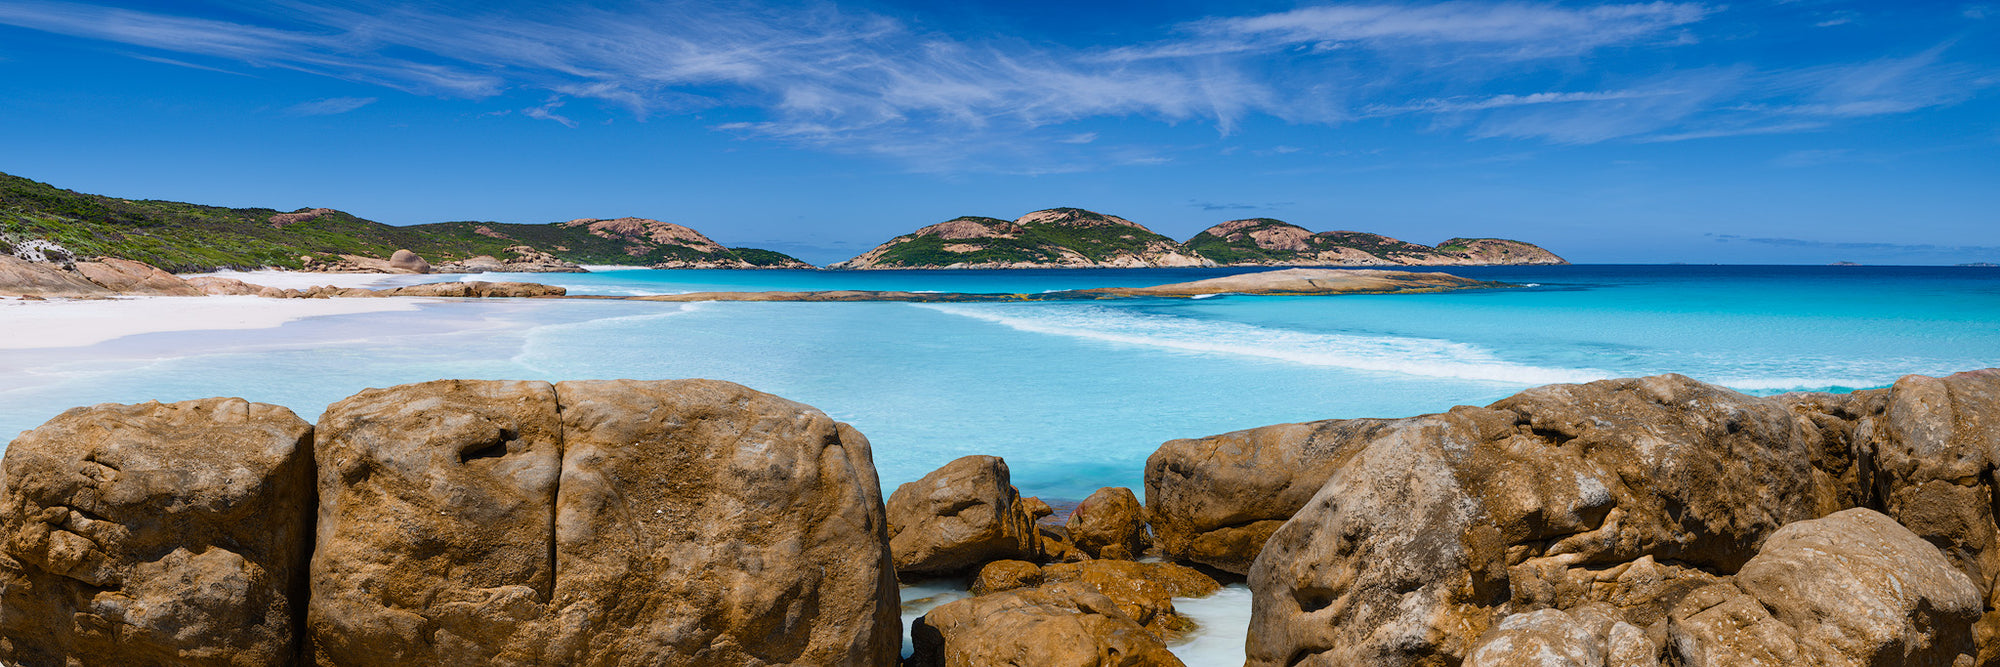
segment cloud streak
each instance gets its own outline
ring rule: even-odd
[[[422,95],[481,100],[501,96],[552,97],[519,113],[573,127],[596,109],[564,102],[584,99],[643,120],[656,115],[718,112],[726,119],[711,126],[738,136],[893,157],[920,169],[985,169],[1002,162],[1038,162],[1036,169],[1060,171],[1095,163],[1148,164],[1163,160],[1061,125],[1082,119],[1139,117],[1170,123],[1197,121],[1233,135],[1254,115],[1329,126],[1369,117],[1421,116],[1474,139],[1523,139],[1570,145],[1619,140],[1662,141],[1816,129],[1843,118],[1902,113],[1963,100],[1994,77],[1944,60],[1949,44],[1909,56],[1796,71],[1769,71],[1743,64],[1670,71],[1620,83],[1612,73],[1594,77],[1602,86],[1494,90],[1605,48],[1673,50],[1694,41],[1693,31],[1724,9],[1694,2],[1652,2],[1576,7],[1501,1],[1306,6],[1268,14],[1212,17],[1166,27],[1168,37],[1144,43],[1068,45],[953,35],[870,12],[823,3],[784,7],[688,2],[613,4],[555,8],[388,4],[373,0],[317,3],[285,2],[238,6],[229,21],[50,0],[18,0],[0,5],[0,23],[158,52],[133,56],[204,69],[203,59],[312,73]]]
[[[285,108],[287,114],[302,116],[319,116],[343,114],[363,107],[376,102],[379,98],[371,97],[364,98],[350,97],[336,97],[306,102]]]

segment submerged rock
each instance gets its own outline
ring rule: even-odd
[[[995,560],[1035,560],[1041,556],[1041,538],[1036,528],[1034,510],[1011,484],[1009,469],[1000,457],[975,455],[959,458],[918,480],[900,485],[887,501],[890,545],[897,573],[917,575],[956,574]]]
[[[6,450],[0,512],[0,660],[17,665],[263,665],[291,663],[299,648],[294,620],[303,609],[314,495],[309,426],[285,408],[224,397],[167,404],[105,405],[72,409],[16,439]]]

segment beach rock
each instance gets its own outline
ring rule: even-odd
[[[1656,667],[1659,663],[1659,650],[1638,627],[1620,620],[1617,610],[1602,603],[1591,603],[1572,610],[1544,609],[1507,615],[1490,629],[1464,663],[1466,667],[1553,667],[1602,665],[1606,667]]]
[[[1080,583],[1059,583],[962,599],[937,607],[911,624],[912,657],[903,663],[907,667],[1178,667],[1184,664],[1156,637],[1129,618],[1113,600]]]
[[[1171,602],[1174,597],[1206,597],[1220,590],[1220,584],[1213,579],[1185,566],[1168,563],[1148,563],[1112,560],[1091,560],[1086,562],[1051,564],[1041,569],[1044,584],[1079,583],[1112,599],[1125,614],[1163,640],[1174,640],[1194,628],[1193,623],[1178,613]]]
[[[213,296],[223,296],[258,295],[271,288],[247,283],[240,280],[215,276],[196,276],[186,279],[187,283],[206,295]]]
[[[1041,540],[1032,515],[1011,483],[1009,471],[1003,459],[994,456],[975,455],[959,458],[918,480],[900,485],[887,501],[890,544],[898,573],[921,575],[960,573],[994,560],[1034,560],[1040,557]]]
[[[1770,611],[1774,619],[1795,629],[1802,656],[1812,664],[1834,667],[1896,664],[1950,666],[1960,659],[1970,662],[1974,655],[1972,627],[1982,614],[1983,600],[1970,579],[1950,564],[1938,549],[1882,513],[1856,507],[1819,519],[1792,523],[1778,530],[1734,577],[1735,585]]]
[[[1168,558],[1201,564],[1237,574],[1246,574],[1269,536],[1309,501],[1330,476],[1338,461],[1336,454],[1344,443],[1364,441],[1390,423],[1386,420],[1363,419],[1275,425],[1195,439],[1172,440],[1164,444],[1148,458],[1145,476],[1147,515],[1154,541]]]
[[[5,254],[0,254],[0,295],[14,296],[66,297],[99,296],[111,295],[112,291],[87,279],[80,273],[63,269],[60,265],[43,262],[33,262]]]
[[[877,481],[866,438],[812,408],[727,383],[692,381],[501,382],[441,381],[364,392],[327,408],[318,436],[322,500],[309,625],[313,659],[320,665],[455,664],[892,664],[898,649],[897,602]]]
[[[1011,560],[1001,560],[988,563],[980,569],[970,586],[970,592],[975,595],[982,595],[1038,585],[1044,580],[1041,567],[1025,561]]]
[[[432,267],[427,261],[408,249],[399,249],[392,254],[388,261],[388,266],[392,271],[406,273],[426,274],[431,272]]]
[[[1105,487],[1095,492],[1076,506],[1066,524],[1067,537],[1080,549],[1095,558],[1132,560],[1144,554],[1150,543],[1146,530],[1143,508],[1130,489],[1122,487]]]
[[[509,246],[503,250],[509,257],[504,261],[489,255],[476,256],[462,261],[448,262],[433,267],[433,273],[470,273],[493,272],[528,273],[579,273],[588,271],[575,264],[560,259],[548,253],[526,245]]]
[[[75,270],[86,278],[114,292],[122,294],[168,296],[203,296],[202,290],[171,274],[143,262],[113,258],[102,258],[95,261],[75,263]]]
[[[1691,667],[1787,667],[1805,664],[1794,629],[1775,619],[1758,600],[1728,583],[1721,583],[1697,590],[1685,597],[1672,611],[1667,644],[1669,664]]]
[[[1347,426],[1320,442],[1332,455],[1331,475],[1304,508],[1272,535],[1249,573],[1255,606],[1248,647],[1249,665],[1422,664],[1463,660],[1480,634],[1509,612],[1621,600],[1618,578],[1646,556],[1713,575],[1734,573],[1778,527],[1813,517],[1835,492],[1822,433],[1781,403],[1671,375],[1534,388],[1484,408],[1460,407],[1449,413]],[[1624,600],[1641,608],[1671,607],[1675,600]],[[1655,582],[1662,594],[1682,590],[1671,582]]]
[[[402,296],[488,298],[528,298],[565,296],[567,290],[563,287],[521,282],[498,282],[464,281],[419,284],[378,290],[373,290],[369,296]]]
[[[899,601],[870,443],[859,432],[807,406],[725,382],[701,380],[645,382],[622,380],[567,382],[557,385],[565,437],[554,547],[558,570],[548,623],[534,640],[516,646],[524,651],[545,646],[541,664],[892,665],[900,653]]]
[[[443,380],[361,392],[328,407],[319,421],[314,447],[319,467],[318,539],[311,565],[311,602],[307,619],[311,657],[317,665],[328,666],[495,663],[518,640],[531,635],[554,593],[556,491],[561,467],[563,430],[553,386],[543,382]]]
[[[1856,461],[1843,479],[1869,507],[1877,508],[1919,536],[1942,549],[1946,558],[1978,587],[1986,613],[1974,630],[1979,639],[1978,665],[2000,665],[2000,588],[1994,585],[2000,569],[2000,526],[1996,526],[1993,499],[2000,493],[2000,475],[1994,443],[2000,442],[2000,370],[1986,369],[1937,378],[1914,375],[1901,378],[1890,388],[1842,394],[1794,394],[1777,397],[1820,427],[1829,443],[1839,443]]]
[[[284,408],[231,398],[212,398],[167,404],[101,405],[69,410],[12,442],[0,467],[0,548],[0,661],[18,665],[258,665],[290,663],[298,650],[294,620],[302,608],[314,500],[310,426]]]

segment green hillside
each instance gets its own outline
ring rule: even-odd
[[[719,253],[639,238],[610,238],[559,223],[529,224],[482,222],[450,222],[408,226],[385,225],[338,211],[325,211],[310,219],[280,225],[271,218],[286,212],[265,208],[229,208],[156,200],[131,200],[74,192],[13,175],[0,174],[0,231],[17,238],[43,238],[62,245],[81,256],[105,256],[139,260],[176,273],[220,268],[301,267],[300,256],[350,254],[384,258],[404,247],[436,263],[483,255],[504,256],[504,248],[527,244],[571,263],[645,265],[676,260],[740,259],[757,266],[781,265],[792,259],[778,252],[749,249],[723,249]]]

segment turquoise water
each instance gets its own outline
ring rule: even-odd
[[[1077,499],[1106,484],[1139,488],[1145,459],[1161,442],[1274,423],[1340,417],[1409,415],[1489,402],[1536,384],[1675,372],[1757,393],[1880,387],[1907,373],[1937,374],[2000,365],[2000,270],[1971,268],[1819,267],[1573,266],[1456,268],[1452,273],[1534,286],[1440,294],[1295,298],[1230,296],[1193,300],[969,304],[839,303],[441,302],[410,312],[314,318],[266,330],[146,334],[79,349],[0,351],[0,440],[76,405],[232,395],[289,406],[311,421],[325,405],[364,388],[447,377],[560,379],[705,377],[734,381],[818,407],[869,435],[885,486],[910,481],[960,455],[982,453],[1005,456],[1023,493]],[[1016,292],[1176,282],[1241,270],[1103,270],[925,272],[643,271],[484,277],[526,279],[565,285],[577,293],[638,294],[712,290],[878,289]]]

